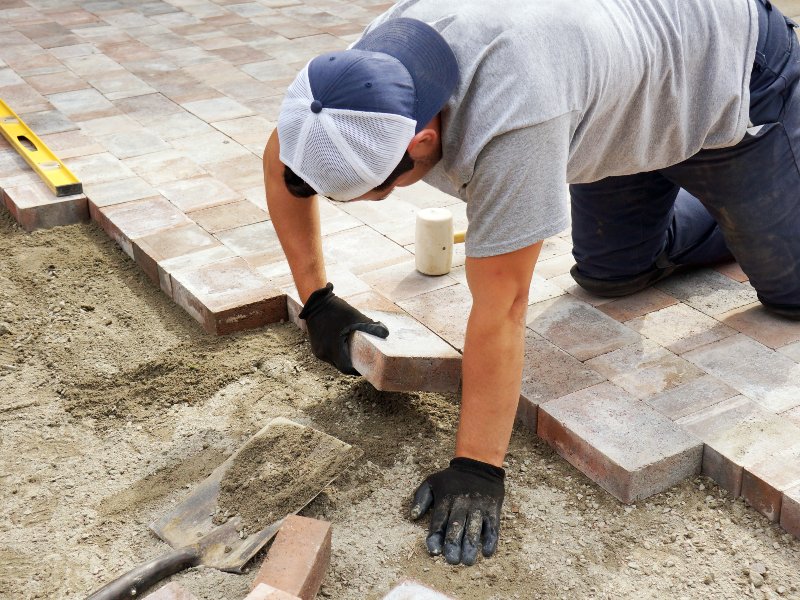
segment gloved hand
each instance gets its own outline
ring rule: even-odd
[[[311,294],[299,315],[300,318],[305,319],[312,350],[316,357],[334,366],[343,373],[351,375],[359,375],[352,365],[348,341],[350,333],[357,330],[383,338],[389,336],[389,331],[383,323],[372,320],[333,293],[333,285],[329,282],[325,287],[317,290]]]
[[[502,468],[468,458],[458,457],[451,460],[448,468],[429,476],[419,487],[415,493],[411,510],[411,518],[415,520],[422,516],[433,504],[433,509],[426,544],[430,555],[435,556],[443,553],[448,563],[472,565],[476,562],[478,547],[482,540],[482,552],[485,557],[492,556],[498,544],[500,512],[504,497],[504,480],[505,472]]]

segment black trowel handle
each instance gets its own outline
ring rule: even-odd
[[[199,550],[194,547],[186,547],[174,550],[139,566],[106,585],[87,598],[87,600],[119,600],[139,597],[148,588],[169,576],[195,565],[199,562]]]

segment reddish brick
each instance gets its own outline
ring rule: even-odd
[[[742,478],[741,495],[747,502],[773,522],[777,522],[780,516],[783,492],[788,489],[800,484],[800,445],[773,454],[746,468],[743,473]]]
[[[720,321],[768,347],[774,349],[782,347],[800,340],[800,322],[792,322],[769,313],[760,302],[732,310],[716,317]]]
[[[0,193],[3,203],[22,228],[29,231],[79,223],[89,220],[89,210],[86,196],[82,194],[58,197],[41,181],[31,183],[3,189]]]
[[[133,246],[134,258],[154,283],[160,285],[160,278],[158,264],[165,260],[192,254],[196,252],[222,246],[218,240],[193,223],[188,223],[153,233],[133,240]]]
[[[192,223],[189,219],[178,209],[167,200],[161,196],[152,198],[103,207],[92,207],[91,215],[106,232],[132,259],[134,257],[132,240],[178,225]]]
[[[242,258],[235,257],[176,272],[171,274],[173,299],[203,325],[206,331],[220,335],[261,326],[287,319],[285,295],[269,285],[267,281],[251,268]]]
[[[656,411],[612,384],[604,383],[540,405],[537,433],[555,448],[559,454],[622,502],[631,503],[662,491],[699,471],[702,457],[702,443]]]
[[[735,497],[742,493],[742,481],[744,470],[766,459],[769,455],[794,446],[800,438],[800,429],[795,424],[772,413],[744,396],[735,396],[676,422],[705,443],[702,471]]]
[[[736,261],[714,266],[714,269],[718,272],[738,282],[742,283],[749,280],[747,275],[742,270],[738,263]]]
[[[159,192],[181,210],[186,212],[198,210],[221,204],[226,204],[241,199],[239,194],[215,178],[207,176],[201,176],[169,182],[158,186]]]
[[[258,583],[246,597],[245,600],[301,600],[296,596],[273,587],[264,583]]]
[[[144,597],[144,600],[196,600],[195,596],[190,593],[175,582],[171,582],[152,593]]]
[[[463,349],[465,338],[467,321],[471,310],[472,298],[467,286],[456,284],[397,302],[398,305],[457,349]]]
[[[235,257],[235,254],[225,246],[219,245],[203,250],[161,261],[158,265],[159,283],[162,290],[171,297],[173,296],[172,281],[172,275],[180,271],[195,269],[226,259]]]
[[[435,290],[456,284],[455,280],[447,275],[441,276],[430,276],[421,274],[416,270],[414,261],[408,261],[402,263],[363,273],[360,277],[386,297],[394,301],[402,300]]]
[[[311,600],[316,596],[330,563],[331,541],[331,526],[329,522],[289,514],[284,521],[254,581],[253,588],[264,583],[305,600]]]
[[[450,597],[442,594],[432,589],[414,581],[404,581],[392,589],[382,600],[450,600]]]
[[[605,378],[567,353],[560,349],[531,330],[526,330],[524,364],[521,385],[521,396],[516,417],[532,431],[536,433],[538,406],[542,403],[603,382]]]
[[[219,232],[215,235],[221,242],[247,261],[252,267],[257,268],[286,259],[274,228],[272,221],[263,221]]]
[[[269,216],[266,210],[257,207],[247,199],[234,202],[192,211],[187,213],[188,217],[195,221],[201,227],[210,233],[215,233],[260,222],[269,220]]]
[[[782,505],[780,521],[781,526],[788,532],[800,538],[800,485],[799,485],[783,492]]]
[[[602,312],[618,321],[623,322],[663,309],[678,303],[678,300],[654,288],[649,288],[632,295],[612,301],[597,307]]]

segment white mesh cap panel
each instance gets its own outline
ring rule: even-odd
[[[416,121],[399,115],[326,108],[316,114],[309,108],[314,99],[310,87],[306,68],[298,76],[289,88],[283,102],[278,122],[281,161],[319,193],[342,201],[358,197],[384,182],[399,162],[415,133]]]

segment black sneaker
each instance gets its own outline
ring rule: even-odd
[[[578,271],[578,265],[574,265],[569,272],[578,285],[593,294],[600,297],[623,297],[641,291],[670,275],[676,270],[677,266],[657,267],[640,275],[627,279],[604,280],[587,277]]]

